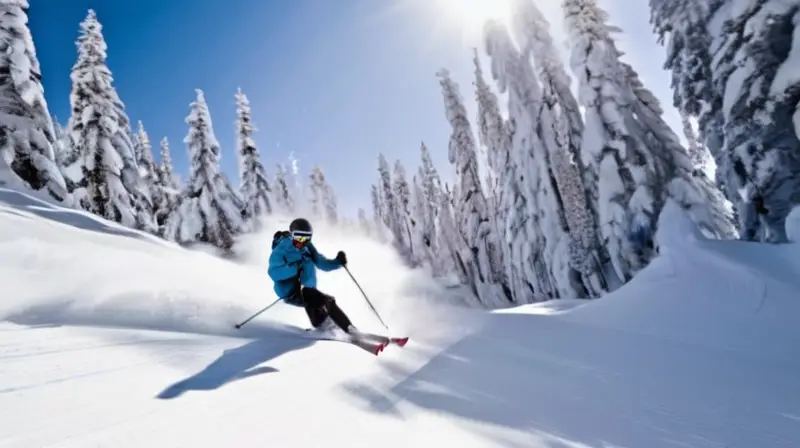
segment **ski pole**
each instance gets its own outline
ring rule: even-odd
[[[360,285],[352,274],[349,270],[345,264],[344,268],[352,280],[358,288],[368,304],[371,309],[383,326],[388,330],[388,326],[384,322],[377,311]]]
[[[278,298],[273,302],[254,314],[242,322],[238,324],[234,325],[236,329],[239,329],[244,325],[276,304],[282,299]]]

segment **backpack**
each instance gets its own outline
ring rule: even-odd
[[[272,244],[272,249],[274,249],[280,241],[282,239],[291,235],[292,234],[288,231],[278,231],[274,234]]]

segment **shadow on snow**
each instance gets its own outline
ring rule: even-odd
[[[397,404],[404,401],[418,407],[468,420],[521,431],[537,439],[538,446],[553,448],[584,446],[644,446],[652,448],[683,446],[798,446],[797,422],[780,416],[786,403],[800,402],[800,381],[796,376],[796,367],[781,365],[768,366],[744,355],[582,324],[571,323],[558,317],[514,314],[496,314],[482,331],[462,339],[440,353],[415,372],[404,372],[400,364],[382,364],[393,377],[404,378],[386,390],[378,390],[366,381],[355,380],[344,386],[346,391],[360,400],[373,412],[403,419]]]
[[[202,370],[169,386],[156,396],[160,399],[174,399],[189,391],[208,391],[217,389],[229,383],[251,377],[279,371],[271,366],[260,366],[265,362],[287,353],[309,347],[316,342],[311,339],[295,338],[276,338],[274,339],[257,339],[238,347],[226,350],[215,360]]]

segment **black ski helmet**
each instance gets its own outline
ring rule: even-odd
[[[303,218],[297,218],[291,222],[289,228],[290,232],[306,232],[310,234],[314,232],[309,221]]]

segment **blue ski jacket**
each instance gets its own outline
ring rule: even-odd
[[[337,260],[328,258],[320,254],[310,241],[303,249],[296,248],[293,243],[291,237],[285,236],[279,240],[272,250],[269,260],[268,274],[274,283],[274,290],[278,297],[285,300],[292,297],[296,292],[298,271],[302,266],[302,275],[299,280],[302,286],[317,288],[316,268],[326,271],[334,271],[342,266]]]

